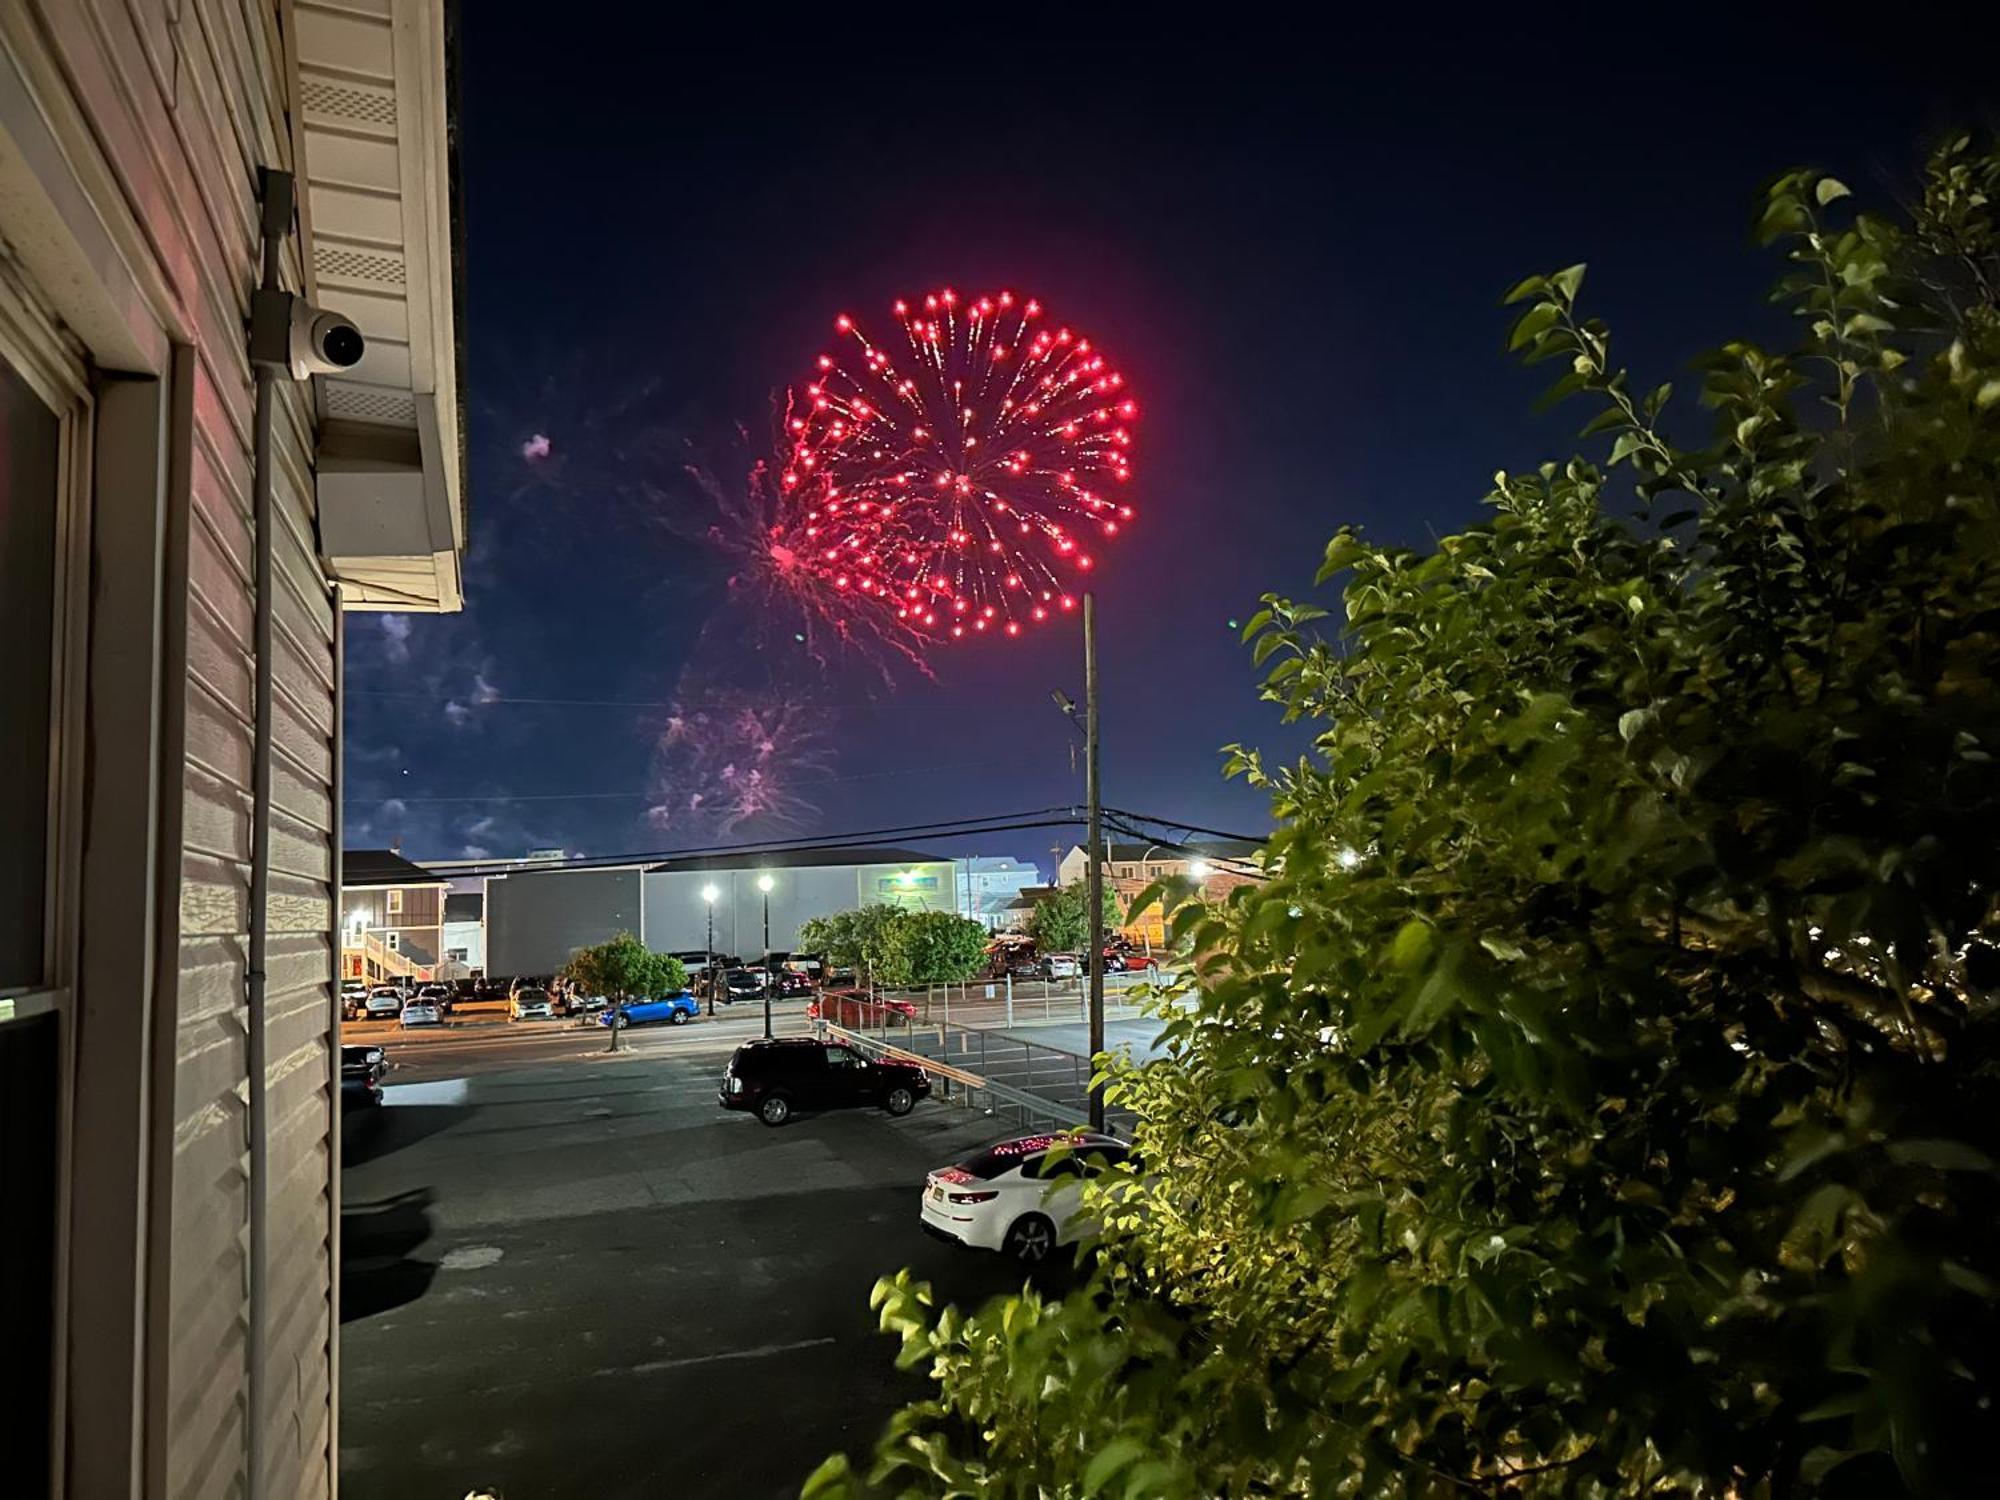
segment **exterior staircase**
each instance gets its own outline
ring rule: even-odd
[[[346,954],[360,954],[362,962],[362,978],[369,984],[385,983],[397,978],[424,979],[428,977],[423,967],[397,950],[391,948],[373,933],[362,933],[358,941],[350,940],[345,949]]]

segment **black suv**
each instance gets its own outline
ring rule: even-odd
[[[725,1071],[718,1102],[728,1110],[754,1110],[766,1126],[781,1126],[798,1110],[873,1105],[900,1117],[932,1091],[927,1073],[920,1066],[893,1061],[872,1061],[850,1047],[808,1039],[755,1040],[739,1047]]]

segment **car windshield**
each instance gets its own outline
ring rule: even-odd
[[[546,992],[539,989],[524,989],[518,993],[517,998],[521,1002],[530,1003],[546,999]]]

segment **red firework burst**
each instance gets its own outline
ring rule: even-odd
[[[967,298],[947,289],[894,307],[902,337],[894,349],[874,344],[848,315],[835,320],[844,353],[819,355],[817,372],[787,411],[780,473],[781,519],[771,528],[769,552],[780,572],[808,572],[819,586],[874,601],[903,628],[929,637],[1010,636],[1075,606],[1075,591],[1094,565],[1093,545],[1117,535],[1135,512],[1115,495],[1132,477],[1133,429],[1139,410],[1121,375],[1086,337],[1048,321],[1039,302],[1006,292]]]

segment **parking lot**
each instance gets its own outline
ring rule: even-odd
[[[427,1049],[424,1066],[391,1074],[385,1107],[349,1117],[343,1183],[342,1471],[347,1496],[456,1500],[481,1483],[508,1496],[788,1495],[829,1450],[865,1451],[893,1406],[925,1385],[893,1370],[893,1343],[876,1333],[866,1297],[875,1278],[908,1264],[949,1298],[970,1304],[1020,1283],[1011,1265],[929,1239],[917,1228],[918,1191],[925,1172],[1008,1132],[965,1111],[927,1102],[901,1121],[868,1109],[804,1117],[778,1131],[718,1109],[715,1090],[738,1024],[678,1028],[619,1058],[592,1054],[449,1077],[450,1041]]]

